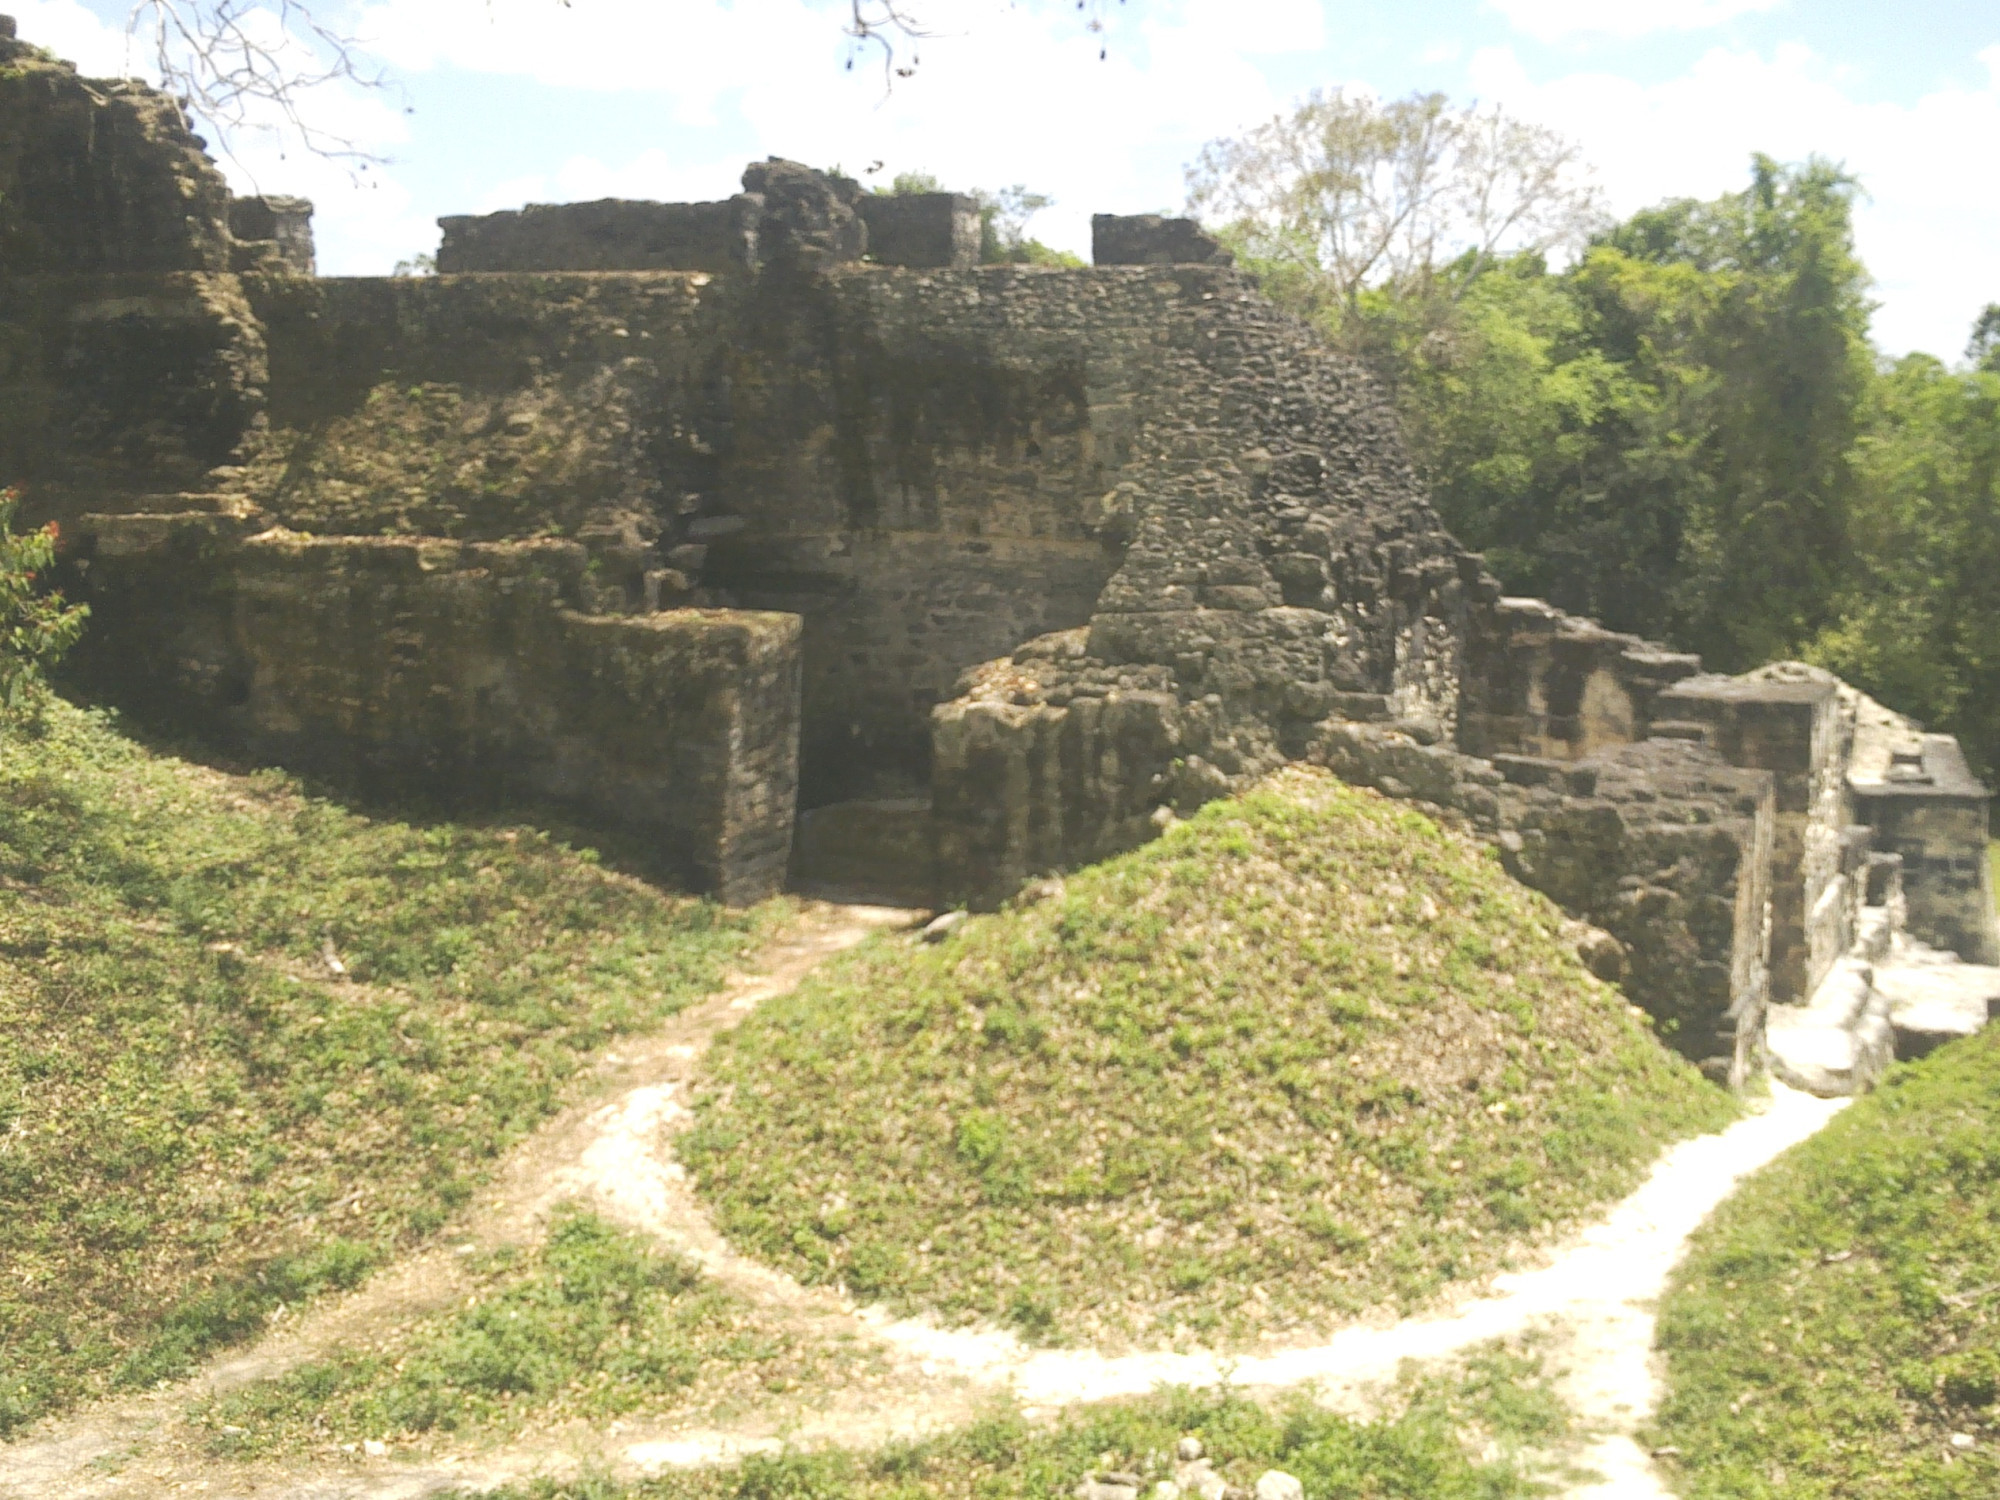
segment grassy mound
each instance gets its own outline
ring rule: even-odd
[[[761,921],[653,891],[533,832],[373,821],[304,795],[282,775],[233,776],[148,753],[93,716],[57,704],[41,737],[0,732],[0,1268],[0,1432],[108,1385],[142,1385],[179,1372],[208,1347],[256,1332],[272,1307],[358,1280],[373,1264],[442,1223],[502,1150],[556,1106],[564,1080],[610,1035],[660,1019],[712,987]]]
[[[683,1155],[733,1240],[809,1283],[834,1281],[892,1305],[1006,1319],[1034,1337],[1100,1340],[1186,1329],[1214,1338],[1283,1331],[1389,1301],[1407,1303],[1505,1262],[1510,1250],[1625,1193],[1667,1140],[1724,1124],[1735,1105],[1659,1044],[1617,993],[1589,976],[1561,939],[1558,910],[1508,879],[1488,851],[1407,808],[1303,770],[1238,801],[1213,805],[1153,844],[1072,878],[1063,897],[973,922],[938,949],[879,939],[763,1008],[716,1044]]]
[[[1663,1305],[1658,1338],[1668,1360],[1670,1394],[1661,1408],[1658,1443],[1679,1448],[1687,1495],[1702,1497],[1880,1497],[1885,1500],[1971,1500],[2000,1494],[2000,1030],[1992,1029],[1891,1073],[1881,1088],[1748,1182],[1700,1232]]]
[[[760,1324],[749,1307],[690,1264],[589,1213],[570,1210],[557,1216],[544,1243],[525,1253],[500,1252],[475,1268],[476,1288],[459,1307],[400,1332],[381,1347],[346,1351],[212,1401],[200,1415],[216,1454],[236,1456],[377,1439],[421,1441],[427,1435],[579,1418],[600,1423],[640,1410],[654,1412],[794,1386],[825,1363],[795,1337]]]

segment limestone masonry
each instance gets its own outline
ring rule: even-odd
[[[1037,875],[1108,855],[1290,761],[1310,760],[1483,832],[1515,875],[1607,934],[1584,947],[1684,1052],[1730,1082],[1765,1064],[1824,1092],[1863,1088],[1889,1057],[1983,1023],[2000,971],[1985,853],[1988,799],[1956,747],[1818,671],[1788,663],[1725,679],[1688,656],[1513,597],[1441,527],[1369,377],[1271,304],[1190,221],[1097,216],[1093,269],[979,266],[977,204],[949,193],[886,199],[787,161],[753,164],[738,196],[712,204],[590,203],[446,220],[435,278],[316,279],[307,202],[233,198],[171,102],[138,84],[85,80],[0,26],[0,478],[24,488],[31,518],[60,518],[94,621],[75,670],[94,691],[222,745],[354,782],[468,798],[546,797],[650,838],[692,881],[744,902],[791,883],[990,908]]]

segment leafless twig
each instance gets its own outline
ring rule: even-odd
[[[323,22],[307,0],[136,0],[128,20],[127,39],[149,51],[163,88],[178,99],[184,111],[208,125],[224,153],[247,131],[293,133],[309,153],[345,162],[360,170],[384,159],[353,139],[318,125],[307,110],[307,96],[327,85],[347,83],[371,90],[387,87],[385,75],[361,62],[354,38]]]

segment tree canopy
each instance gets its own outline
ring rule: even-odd
[[[1387,101],[1338,89],[1313,93],[1293,109],[1237,138],[1210,142],[1187,172],[1190,207],[1226,230],[1242,252],[1282,278],[1295,298],[1352,312],[1370,288],[1419,295],[1443,265],[1461,260],[1473,276],[1506,251],[1541,252],[1582,243],[1601,218],[1600,199],[1574,142],[1495,107],[1456,107],[1440,92]]]

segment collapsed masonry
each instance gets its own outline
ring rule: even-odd
[[[1100,216],[1091,270],[979,265],[976,206],[947,193],[888,199],[788,162],[753,165],[738,197],[710,205],[595,203],[446,221],[436,278],[316,279],[300,200],[234,200],[170,103],[138,85],[89,81],[10,36],[0,51],[0,469],[69,529],[96,619],[77,671],[100,692],[250,753],[359,780],[463,795],[552,797],[653,839],[692,879],[740,901],[794,881],[993,906],[1035,874],[1103,857],[1287,761],[1309,760],[1482,830],[1518,877],[1618,939],[1626,986],[1680,1049],[1731,1081],[1760,1064],[1768,1031],[1818,1087],[1859,1087],[1881,1063],[1898,994],[1911,1046],[1981,1020],[1998,971],[1947,965],[1912,940],[1984,965],[2000,963],[1984,856],[1988,798],[1956,750],[1821,673],[1788,665],[1720,679],[1691,658],[1513,598],[1440,527],[1370,380],[1276,308],[1188,221]]]

